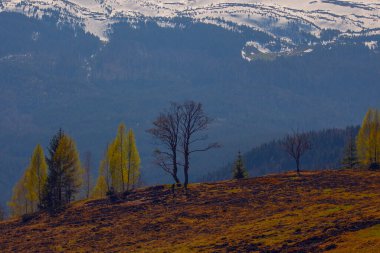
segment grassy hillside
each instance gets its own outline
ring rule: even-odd
[[[319,252],[329,250],[329,252],[377,252],[380,247],[380,172],[356,171],[324,171],[322,172],[305,172],[300,178],[291,173],[268,176],[237,181],[226,181],[215,183],[190,185],[190,194],[186,196],[179,192],[174,198],[168,187],[160,186],[137,190],[125,200],[112,204],[107,200],[95,200],[75,203],[65,211],[54,217],[41,213],[34,219],[24,222],[19,219],[0,223],[0,252],[72,251],[79,252],[251,252]]]

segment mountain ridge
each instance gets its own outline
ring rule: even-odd
[[[174,0],[163,1],[157,0],[129,1],[111,0],[88,0],[84,1],[74,0],[61,0],[57,1],[47,0],[2,0],[0,4],[0,11],[18,12],[28,16],[39,18],[58,14],[61,22],[70,22],[80,26],[101,39],[107,42],[110,29],[113,24],[123,21],[130,22],[132,26],[137,21],[155,19],[158,24],[164,27],[173,27],[177,26],[172,20],[178,17],[186,17],[198,22],[213,24],[236,30],[240,26],[245,26],[258,31],[262,31],[275,38],[280,38],[286,42],[297,43],[294,37],[286,34],[286,30],[297,28],[300,33],[305,32],[310,34],[314,37],[320,37],[322,30],[334,30],[339,32],[340,36],[371,35],[380,35],[380,26],[377,21],[380,17],[380,5],[368,0],[354,1],[332,0],[321,0],[311,1],[305,0],[301,2],[272,0],[268,1],[257,0],[251,3],[245,0],[237,0],[233,1],[223,0],[214,1],[208,0],[204,1]]]

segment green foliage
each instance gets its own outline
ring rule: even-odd
[[[247,178],[248,177],[248,173],[245,167],[244,166],[242,156],[240,151],[239,150],[238,156],[234,164],[233,169],[233,177],[234,179],[238,179]]]
[[[350,133],[344,152],[344,156],[342,160],[342,167],[345,168],[353,169],[354,168],[359,164],[356,147],[355,138],[352,133]]]
[[[46,183],[47,177],[47,166],[44,153],[42,147],[38,144],[35,149],[32,156],[29,166],[26,173],[26,181],[27,197],[32,203],[32,206],[40,205],[42,198],[42,191]]]
[[[38,144],[34,150],[29,164],[22,177],[18,183],[14,186],[12,198],[8,204],[11,210],[11,216],[17,216],[25,214],[36,211],[38,205],[40,205],[42,198],[42,190],[46,184],[47,172],[47,167],[44,154],[42,147]]]
[[[141,162],[138,150],[137,150],[135,138],[132,128],[128,131],[127,142],[127,153],[128,169],[127,190],[128,190],[130,186],[134,188],[138,181],[140,176],[140,166]]]
[[[41,207],[48,210],[53,211],[63,208],[66,204],[70,203],[75,197],[75,195],[79,190],[82,183],[82,174],[83,172],[80,165],[79,156],[77,151],[75,142],[67,135],[60,130],[52,139],[50,143],[49,152],[50,157],[47,159],[49,172],[48,174],[47,183],[44,189],[43,199]]]
[[[111,188],[112,187],[115,192],[123,192],[132,188],[137,184],[140,174],[140,166],[141,162],[138,150],[137,149],[134,134],[132,129],[130,129],[127,134],[125,124],[120,124],[115,138],[112,143],[108,146],[103,159],[100,164],[97,182],[91,193],[91,197],[96,198],[104,197]]]
[[[366,114],[364,118],[360,129],[358,134],[356,144],[357,142],[357,151],[360,164],[368,168],[380,168],[380,112],[375,109],[369,109]]]
[[[110,159],[110,146],[107,146],[104,156],[100,163],[98,175],[98,178],[94,187],[92,190],[91,195],[92,198],[103,198],[105,197],[107,192],[110,188],[112,184],[111,182]]]
[[[31,211],[31,209],[30,211],[32,205],[28,199],[27,198],[27,190],[25,186],[26,184],[26,174],[25,171],[22,177],[16,184],[13,189],[13,193],[11,199],[8,203],[11,212],[11,216],[16,217],[14,216],[19,216],[27,213]]]
[[[118,128],[117,134],[113,142],[111,143],[109,151],[110,161],[110,170],[112,182],[112,187],[118,192],[124,192],[125,188],[125,184],[128,182],[127,159],[127,137],[126,128],[124,124],[120,124]]]

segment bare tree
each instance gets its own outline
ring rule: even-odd
[[[164,150],[156,149],[154,153],[156,160],[156,164],[160,166],[161,168],[172,176],[176,184],[180,184],[180,181],[177,175],[178,171],[178,158],[177,151],[179,143],[179,130],[181,118],[180,110],[180,106],[175,103],[171,103],[170,109],[160,114],[157,119],[153,123],[154,127],[148,130],[149,133],[153,135],[156,139],[160,141]]]
[[[209,150],[213,148],[219,147],[219,143],[211,143],[204,147],[200,147],[196,145],[199,141],[204,141],[207,139],[207,135],[201,135],[206,129],[207,131],[209,125],[212,121],[212,119],[206,115],[203,109],[202,104],[197,102],[192,101],[188,101],[180,106],[180,111],[181,119],[180,123],[181,145],[184,161],[183,167],[185,179],[184,182],[185,189],[187,189],[189,178],[188,172],[190,167],[190,155],[197,152],[201,152]],[[193,146],[197,146],[194,149]]]
[[[309,135],[304,133],[300,133],[297,131],[293,132],[293,134],[287,135],[284,140],[283,143],[284,150],[296,161],[297,174],[300,175],[300,160],[303,154],[307,151],[311,149],[311,145],[309,139]]]
[[[154,153],[156,159],[156,163],[167,172],[171,174],[176,183],[180,183],[177,173],[178,171],[178,167],[182,165],[184,170],[184,185],[186,189],[189,181],[189,177],[188,173],[190,166],[190,157],[193,153],[206,151],[219,146],[217,143],[212,143],[204,147],[200,147],[196,144],[207,139],[207,135],[201,135],[201,133],[208,129],[209,124],[213,121],[208,117],[203,110],[202,104],[193,101],[189,101],[182,104],[172,103],[169,109],[160,115],[153,123],[154,127],[147,131],[151,134],[158,140],[159,140],[164,149],[164,150],[157,149]],[[183,162],[179,163],[178,153],[180,152],[183,156]]]
[[[87,151],[84,155],[84,178],[85,184],[84,183],[86,199],[87,198],[89,198],[91,187],[91,161],[92,155],[90,151]]]

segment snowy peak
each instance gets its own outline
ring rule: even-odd
[[[130,21],[151,18],[161,18],[170,19],[178,17],[187,17],[195,21],[225,26],[227,24],[244,25],[267,33],[276,37],[287,37],[283,32],[290,26],[297,25],[298,29],[318,37],[322,29],[330,29],[353,35],[364,34],[380,34],[380,4],[370,0],[300,0],[296,1],[292,0],[162,0],[38,0],[2,0],[0,4],[0,11],[17,12],[30,16],[40,18],[45,15],[58,14],[62,22],[68,22],[79,25],[89,32],[104,40],[107,40],[107,32],[112,24],[122,21]]]

